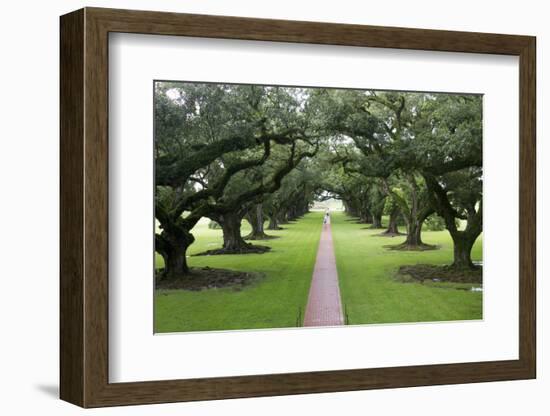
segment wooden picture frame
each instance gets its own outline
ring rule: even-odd
[[[61,159],[60,326],[60,395],[62,399],[83,407],[92,407],[342,391],[536,378],[535,275],[536,229],[535,72],[535,37],[524,36],[428,30],[184,14],[92,8],[86,8],[61,16],[61,84],[60,101]],[[519,360],[514,360],[297,373],[122,383],[109,383],[108,374],[108,77],[108,36],[110,32],[305,43],[472,53],[513,55],[519,57],[520,183],[519,236]]]

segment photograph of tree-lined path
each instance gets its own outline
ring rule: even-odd
[[[155,81],[155,332],[168,332],[329,326],[482,319],[482,97],[477,95],[223,84]]]

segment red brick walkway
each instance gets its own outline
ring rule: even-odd
[[[322,232],[315,265],[310,289],[309,296],[304,318],[304,326],[335,326],[344,324],[338,279],[332,239],[330,219],[327,224],[323,224],[323,228]]]

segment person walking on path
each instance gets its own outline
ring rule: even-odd
[[[327,224],[329,220],[330,215],[329,214],[328,209],[325,213],[324,217],[323,224]]]

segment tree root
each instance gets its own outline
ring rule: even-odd
[[[243,246],[239,248],[231,249],[220,248],[220,249],[207,250],[207,251],[195,254],[192,256],[203,256],[216,255],[239,254],[262,254],[272,249],[271,247],[259,245],[255,245],[249,244],[250,245]]]
[[[403,244],[393,245],[388,245],[382,246],[385,248],[389,250],[413,251],[421,251],[436,250],[440,248],[440,246],[438,245],[432,245],[421,243],[423,244],[416,245],[412,245],[405,243],[401,243]]]
[[[254,241],[257,240],[268,240],[272,239],[281,238],[278,236],[274,236],[263,233],[261,234],[250,234],[244,237],[243,236],[244,240]]]
[[[397,232],[398,233],[388,232],[381,232],[383,233],[376,234],[373,236],[380,237],[394,237],[407,235],[405,233]]]

